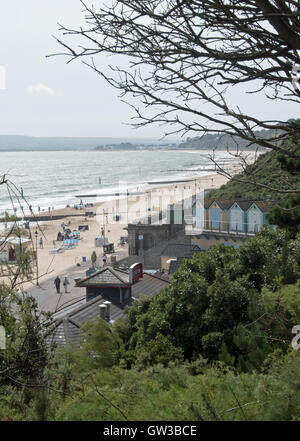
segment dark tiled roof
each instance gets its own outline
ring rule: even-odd
[[[253,203],[253,201],[249,200],[237,200],[232,203],[232,205],[228,208],[230,208],[235,204],[237,204],[243,211],[247,211]]]
[[[205,198],[204,201],[204,208],[207,209],[209,208],[211,204],[215,201],[218,202],[214,199],[210,198]]]
[[[103,286],[108,285],[106,286],[116,285],[120,286],[125,285],[123,286],[128,286],[129,282],[129,276],[128,272],[127,272],[107,266],[85,278],[80,280],[76,284],[77,287],[98,286]]]
[[[232,205],[236,202],[245,212],[250,208],[253,203],[255,203],[261,211],[265,212],[270,210],[278,201],[262,200],[252,200],[230,199],[220,199],[208,198],[204,197],[204,208],[209,209],[213,202],[216,202],[222,210],[226,210],[230,209]],[[193,202],[193,207],[196,206],[198,201],[202,204],[201,200],[196,198]]]
[[[233,202],[235,202],[238,204],[243,211],[248,211],[254,203],[262,212],[268,212],[277,202],[278,201],[262,200],[237,200]]]
[[[81,324],[87,321],[96,319],[100,317],[99,306],[108,300],[100,295],[99,296],[83,305],[81,304],[78,306],[74,305],[73,312],[68,309],[68,313],[63,317],[56,320],[53,333],[48,338],[49,343],[53,341],[59,344],[78,346],[81,334],[80,328]],[[114,304],[110,304],[110,318],[113,322],[123,315],[124,308],[128,305]],[[56,316],[54,313],[53,317],[55,321]],[[60,316],[63,311],[60,311]]]
[[[140,280],[132,286],[132,297],[136,298],[137,299],[142,296],[144,295],[148,296],[156,294],[167,287],[170,283],[168,281],[154,275],[146,274],[144,273],[142,279],[138,279]]]
[[[276,205],[277,201],[257,201],[255,202],[257,206],[262,212],[266,212],[270,211],[273,206]]]
[[[87,321],[97,319],[100,315],[99,306],[108,300],[113,300],[108,296],[100,295],[93,299],[84,303],[81,300],[53,314],[53,319],[56,320],[53,333],[48,338],[48,343],[55,342],[58,344],[71,345],[78,347],[81,334],[80,328],[81,324]],[[142,295],[150,296],[156,294],[169,285],[169,282],[156,276],[150,275],[144,273],[142,278],[136,284],[132,285],[132,298],[139,299]],[[120,318],[123,314],[124,308],[133,303],[131,302],[123,305],[123,304],[112,302],[110,306],[110,318],[112,322]],[[121,271],[126,275],[128,275],[128,273]]]
[[[171,261],[169,268],[169,275],[171,275],[175,273],[179,268],[185,259],[188,259],[185,257],[178,257],[177,260]]]
[[[196,245],[184,244],[168,244],[164,249],[161,254],[161,256],[168,257],[191,257],[193,254],[201,251],[200,247]]]
[[[213,203],[214,202],[216,202],[219,207],[223,210],[226,210],[230,208],[234,202],[234,200],[232,199],[221,199],[205,198],[204,202],[204,206],[207,210]]]
[[[221,209],[224,210],[229,210],[235,202],[236,203],[237,203],[242,210],[246,211],[250,208],[253,203],[255,203],[260,210],[264,212],[266,212],[270,210],[277,202],[276,201],[252,200],[227,199],[220,199],[206,198],[204,201],[204,207],[207,209],[211,206],[213,202],[216,202]]]

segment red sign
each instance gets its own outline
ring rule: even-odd
[[[129,269],[129,282],[132,284],[136,283],[139,279],[143,277],[143,265],[140,263],[136,263],[132,265],[131,266]]]

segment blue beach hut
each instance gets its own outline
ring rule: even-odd
[[[217,202],[217,201],[214,200],[209,207],[209,211],[210,227],[212,229],[218,229],[220,228],[221,220],[221,208]]]

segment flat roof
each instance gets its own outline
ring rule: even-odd
[[[5,242],[15,245],[23,244],[31,242],[31,240],[27,238],[21,237],[22,238],[16,237],[7,237],[9,238],[5,239]]]

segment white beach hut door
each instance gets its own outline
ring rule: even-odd
[[[234,208],[236,209],[232,209],[230,215],[231,213],[231,229],[241,231],[242,229],[242,213],[240,209],[238,208]]]
[[[259,210],[257,209],[253,209],[249,212],[248,219],[248,231],[251,232],[258,232],[261,226],[261,214]]]

